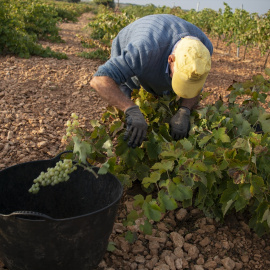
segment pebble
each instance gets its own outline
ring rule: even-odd
[[[217,230],[216,229],[215,225],[206,225],[202,227],[203,230],[208,233],[213,233]]]
[[[203,257],[201,256],[197,259],[196,263],[199,265],[203,265],[205,261]]]
[[[166,238],[158,237],[157,237],[146,235],[145,238],[146,239],[153,242],[165,243],[167,240]]]
[[[200,265],[194,265],[194,270],[204,270],[204,268]]]
[[[174,262],[174,258],[171,256],[165,256],[165,261],[170,268],[170,270],[176,270],[175,263]]]
[[[224,249],[229,250],[230,249],[230,245],[228,241],[223,241],[222,240],[221,245]]]
[[[9,139],[13,138],[13,132],[12,131],[8,131],[7,140],[11,140]]]
[[[137,242],[133,248],[133,253],[135,254],[139,254],[144,252],[145,248],[142,244],[139,244]]]
[[[175,265],[176,269],[181,270],[179,269],[183,269],[183,260],[180,258],[179,258],[175,260]]]
[[[221,261],[223,265],[225,268],[225,269],[230,270],[234,269],[235,267],[235,263],[231,258],[227,257],[221,260]]]
[[[174,253],[176,257],[180,258],[184,258],[184,252],[182,248],[181,247],[177,247],[176,249],[175,247]]]
[[[144,256],[137,255],[135,258],[135,262],[139,263],[143,263],[141,264],[145,263],[145,259]]]
[[[198,258],[199,254],[199,250],[195,245],[191,245],[189,249],[188,250],[188,256],[191,257],[192,260],[194,260]]]
[[[203,247],[204,247],[210,244],[211,241],[209,237],[205,237],[204,239],[199,242],[199,244]]]
[[[186,240],[184,241],[188,241],[192,239],[193,235],[194,234],[190,233],[186,235],[184,239]]]
[[[177,220],[181,221],[185,219],[187,215],[187,210],[185,208],[181,208],[181,209],[177,211],[176,215],[175,215]]]
[[[160,248],[160,244],[157,242],[150,242],[149,245],[149,249],[152,250],[158,250]],[[142,246],[137,246],[138,250],[137,252],[139,252],[143,251],[144,247]]]
[[[130,245],[125,239],[121,238],[119,238],[120,246],[121,250],[125,253],[128,253],[130,250]]]
[[[235,265],[235,269],[243,269],[243,263],[239,262],[236,262]]]
[[[178,233],[174,232],[173,231],[170,235],[174,245],[174,247],[183,247],[185,241],[183,237],[183,236]]]
[[[153,269],[154,270],[170,270],[170,267],[166,264],[162,264],[158,266]]]
[[[217,267],[217,263],[215,261],[211,260],[209,261],[207,261],[204,265],[204,267],[208,269],[213,269],[211,268],[215,269]]]
[[[242,255],[241,258],[242,262],[246,263],[249,262],[249,256],[247,255]]]

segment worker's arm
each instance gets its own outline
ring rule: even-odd
[[[146,122],[142,113],[137,105],[122,93],[117,84],[110,78],[106,76],[97,76],[92,79],[90,83],[93,88],[98,92],[102,99],[111,105],[116,107],[124,112],[126,117],[126,121],[127,127],[124,138],[125,140],[129,140],[128,145],[134,148],[141,145],[146,136],[148,126]]]
[[[198,104],[200,98],[200,94],[195,97],[190,99],[186,99],[182,98],[180,99],[181,105],[181,107],[185,107],[191,110]]]
[[[112,106],[114,106],[121,110],[125,112],[129,107],[135,106],[134,102],[132,101],[122,93],[115,81],[109,77],[105,76],[94,76],[90,83],[91,87],[95,89],[103,100]]]

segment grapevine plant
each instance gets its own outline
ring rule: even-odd
[[[136,195],[134,199],[134,209],[127,215],[124,225],[133,225],[138,218],[144,218],[144,224],[139,228],[145,233],[150,234],[154,222],[159,222],[163,214],[180,206],[185,207],[193,206],[203,210],[206,215],[222,221],[227,214],[235,212],[243,212],[249,219],[249,225],[260,236],[270,231],[270,130],[270,116],[268,112],[267,95],[270,89],[270,82],[261,75],[256,75],[249,81],[242,83],[235,83],[229,87],[228,102],[220,99],[214,104],[195,109],[191,116],[191,127],[188,138],[177,141],[173,140],[169,133],[169,120],[180,107],[173,95],[160,98],[156,97],[142,89],[133,91],[133,100],[139,107],[149,125],[147,138],[139,148],[130,148],[124,139],[125,125],[124,113],[113,107],[109,107],[100,120],[91,120],[92,130],[79,128],[79,123],[74,113],[68,124],[66,139],[71,142],[67,148],[73,150],[73,158],[85,165],[99,166],[98,174],[105,174],[109,172],[116,175],[126,189],[131,189],[134,181],[140,181],[144,193]],[[266,69],[267,74],[270,75],[270,70]]]
[[[67,59],[67,55],[63,53],[52,51],[49,46],[45,48],[38,43],[41,40],[49,40],[53,42],[63,42],[59,34],[59,27],[58,23],[62,21],[76,21],[79,16],[84,12],[93,10],[92,6],[88,4],[82,4],[62,3],[54,1],[36,0],[0,0],[0,31],[1,35],[0,44],[0,54],[14,54],[24,58],[28,58],[32,55],[37,55],[43,57],[54,57],[58,59]]]

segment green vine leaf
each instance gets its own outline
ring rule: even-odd
[[[159,126],[159,135],[162,136],[163,141],[167,142],[171,141],[171,137],[169,131],[169,124],[165,123],[165,124]]]
[[[144,186],[144,187],[148,188],[151,183],[156,184],[160,179],[160,175],[161,177],[160,173],[156,172],[152,172],[150,175],[150,177],[145,177],[142,182],[142,183]]]
[[[188,187],[182,184],[183,183],[176,184],[172,182],[168,185],[168,189],[169,193],[175,200],[180,201],[188,200],[192,198],[193,194],[191,187]]]
[[[141,181],[145,178],[149,176],[149,173],[150,169],[148,165],[140,163],[136,163],[134,166],[134,169],[136,173],[136,177]]]
[[[139,216],[136,210],[132,210],[127,216],[126,223],[125,225],[127,226],[129,225],[133,225],[135,223],[135,219],[136,221],[139,217]]]
[[[128,243],[132,244],[137,240],[137,236],[136,232],[127,231],[127,233],[125,235],[125,239]]]
[[[74,137],[73,138],[74,146],[73,151],[74,153],[78,153],[79,155],[79,159],[80,159],[82,163],[86,164],[87,163],[86,161],[87,155],[92,153],[92,148],[90,144],[84,141],[82,141],[76,136]]]
[[[245,208],[248,204],[248,200],[244,200],[246,199],[241,196],[239,194],[236,200],[234,205],[235,209],[237,212]]]
[[[138,162],[143,159],[144,155],[144,151],[138,147],[134,149],[135,148],[128,147],[127,142],[122,139],[120,139],[119,142],[119,144],[116,149],[116,155],[121,157],[121,158],[125,163],[128,167],[132,167]]]
[[[110,128],[110,133],[111,131],[113,138],[117,133],[118,132],[123,129],[123,123],[120,121],[114,121]]]
[[[264,186],[264,182],[263,178],[259,176],[253,175],[251,180],[251,184],[250,191],[252,195],[259,194],[260,194],[262,189]]]
[[[142,224],[140,225],[140,229],[144,234],[148,235],[152,235],[152,225],[147,218],[142,226]]]
[[[107,162],[103,164],[102,165],[98,171],[98,175],[99,174],[103,175],[108,173],[110,167],[110,163],[109,165]]]
[[[90,123],[93,128],[101,126],[100,125],[100,124],[98,120],[91,119],[90,122]]]
[[[165,212],[167,210],[173,210],[177,208],[177,203],[174,198],[173,198],[167,194],[166,194],[164,190],[162,189],[158,194],[158,199],[160,203],[160,206],[162,210],[162,212]]]
[[[213,130],[213,135],[215,138],[216,139],[222,141],[220,142],[229,143],[231,141],[230,138],[226,133],[226,128],[224,127],[225,128],[220,128],[216,130]]]
[[[223,204],[222,210],[223,214],[224,217],[225,215],[233,203],[235,201],[231,199],[229,200]]]
[[[142,207],[142,204],[143,206],[145,199],[144,201],[144,197],[140,194],[135,196],[134,197],[134,204],[133,202],[134,207],[138,206]]]
[[[200,148],[204,148],[202,147],[213,137],[212,133],[211,135],[207,135],[205,136],[200,140],[198,144]]]
[[[266,75],[270,76],[270,68],[266,68],[265,71]]]
[[[258,221],[262,223],[263,222],[267,220],[268,219],[269,211],[269,203],[265,202],[261,202],[257,209],[256,210]]]
[[[229,188],[225,190],[224,191],[221,196],[220,201],[222,205],[222,211],[224,217],[225,215],[235,201],[236,199],[237,193],[238,195],[237,190],[234,185]]]
[[[210,169],[205,165],[205,163],[201,161],[197,161],[193,163],[190,168],[196,171],[197,170],[200,172],[206,172]]]
[[[172,160],[163,160],[160,162],[158,162],[154,164],[151,168],[151,169],[156,170],[158,170],[161,174],[168,171],[172,171],[174,168],[174,161]]]
[[[249,141],[246,139],[242,138],[238,138],[233,146],[233,148],[238,149],[236,148],[241,149],[251,154],[252,150],[252,146],[251,146]]]
[[[113,145],[111,140],[109,139],[106,141],[105,141],[102,147],[104,149],[107,151],[107,155],[108,157],[112,157],[114,155],[113,152],[113,148],[112,150]]]
[[[266,113],[264,113],[260,115],[258,119],[259,122],[261,123],[263,132],[268,133],[270,133],[270,114]]]
[[[150,220],[159,221],[160,221],[161,217],[161,208],[156,204],[157,203],[152,201],[148,202],[145,201],[142,206],[142,208],[146,217]]]
[[[269,204],[266,209],[262,217],[261,222],[264,223],[262,222],[267,222],[268,227],[270,227],[270,204]]]
[[[117,245],[113,242],[109,242],[107,247],[107,251],[112,252],[116,249],[115,245]]]
[[[193,144],[187,139],[185,138],[180,141],[183,146],[184,150],[187,151],[191,151],[189,150],[193,149]]]
[[[250,123],[246,120],[244,120],[242,124],[238,126],[238,128],[237,133],[242,136],[248,136],[249,134],[252,130]]]
[[[128,188],[131,188],[132,186],[132,180],[131,180],[129,175],[125,174],[117,174],[117,176],[122,185]]]
[[[151,132],[148,136],[148,141],[143,143],[145,144],[147,154],[150,160],[156,160],[161,151],[161,147],[160,145],[155,138],[154,134],[152,133]]]
[[[249,201],[252,197],[251,191],[250,190],[251,184],[247,183],[245,184],[243,184],[239,186],[239,192],[242,197],[247,201]]]

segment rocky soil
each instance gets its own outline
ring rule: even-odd
[[[82,15],[77,23],[64,23],[60,25],[62,38],[66,43],[54,44],[42,42],[45,47],[49,45],[52,49],[64,52],[69,56],[68,60],[45,59],[38,57],[32,57],[28,59],[22,59],[12,56],[0,56],[0,170],[19,163],[36,160],[52,158],[65,149],[64,143],[60,140],[65,133],[65,123],[73,112],[78,114],[83,125],[87,126],[90,119],[98,119],[107,106],[90,86],[89,82],[101,62],[78,57],[76,53],[88,50],[83,48],[76,34],[87,34],[83,29],[93,14],[87,13]],[[180,208],[166,215],[160,223],[154,225],[155,229],[153,235],[149,236],[142,235],[138,230],[140,219],[136,226],[131,229],[137,240],[132,244],[127,243],[122,236],[127,229],[120,223],[132,206],[132,197],[126,196],[121,204],[121,209],[110,239],[115,245],[115,250],[106,254],[98,269],[110,270],[149,269],[159,270],[190,269],[198,270],[207,269],[270,269],[270,236],[259,238],[248,228],[245,220],[240,216],[230,216],[223,225],[210,218],[206,218],[198,209],[186,209]],[[204,90],[212,94],[200,104],[211,103],[221,97],[225,98],[228,93],[226,89],[235,81],[243,81],[262,71],[265,58],[260,56],[257,49],[249,51],[246,60],[236,57],[236,50],[232,47],[229,55],[229,48],[220,43],[216,48],[217,41],[213,40],[214,49],[212,69],[208,77]],[[0,261],[0,270],[7,269]]]

